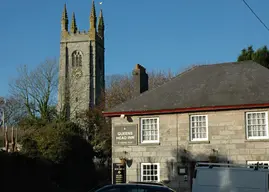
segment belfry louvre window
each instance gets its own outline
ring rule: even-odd
[[[190,130],[191,140],[194,141],[199,141],[208,140],[208,119],[207,115],[191,115],[190,118]]]
[[[255,139],[268,138],[268,113],[266,112],[247,112],[246,115],[246,128],[247,138],[250,139]]]
[[[78,67],[82,66],[82,53],[79,51],[74,51],[72,54],[72,67]]]
[[[141,163],[141,181],[144,182],[159,182],[160,180],[160,164],[158,163]]]
[[[141,143],[158,143],[159,141],[159,118],[155,117],[157,118],[141,118],[141,127],[140,125],[141,131]]]

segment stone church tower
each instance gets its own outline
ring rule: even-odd
[[[58,110],[65,113],[67,117],[72,119],[76,118],[79,112],[89,109],[89,108],[99,104],[102,99],[103,91],[105,87],[104,70],[104,21],[101,9],[97,25],[97,20],[94,1],[93,0],[90,16],[89,18],[90,28],[88,32],[84,31],[79,31],[74,12],[72,15],[70,30],[68,28],[69,23],[66,5],[65,6],[62,14],[61,25],[60,60],[59,67],[58,103]]]

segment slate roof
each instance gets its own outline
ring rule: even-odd
[[[141,111],[148,111],[170,109],[207,107],[220,106],[242,105],[247,104],[258,104],[269,103],[269,70],[259,64],[252,61],[245,61],[241,62],[226,63],[206,65],[202,65],[194,67],[178,75],[168,82],[154,89],[144,92],[139,96],[116,106],[113,108],[106,111],[104,113]]]

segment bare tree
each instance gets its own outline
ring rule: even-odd
[[[10,83],[10,90],[12,97],[17,99],[18,101],[22,101],[26,109],[29,116],[33,118],[37,118],[39,117],[43,119],[48,119],[50,115],[51,110],[51,106],[55,106],[57,100],[55,98],[57,92],[58,70],[58,64],[56,59],[47,59],[33,70],[29,70],[29,69],[26,65],[22,66],[18,69],[19,74],[18,78]]]
[[[23,103],[23,101],[19,100],[18,99],[11,96],[5,99],[5,103],[3,108],[5,113],[5,123],[9,126],[14,126],[18,125],[19,121],[23,118],[27,116],[27,112],[25,107]]]
[[[107,85],[106,88],[105,96],[106,100],[106,107],[109,108],[113,107],[118,104],[124,102],[133,97],[134,84],[132,76],[130,74],[126,74],[124,75],[116,75],[108,76],[106,80]],[[148,74],[149,76],[149,90],[157,87],[168,81],[175,76],[174,75],[171,71],[166,72],[162,71],[153,71]]]

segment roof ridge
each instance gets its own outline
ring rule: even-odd
[[[224,62],[218,63],[206,64],[198,65],[201,66],[206,66],[219,65],[223,65],[238,64],[246,64],[246,62],[253,62],[257,63],[255,61],[251,60],[246,60],[244,61],[238,61]]]

